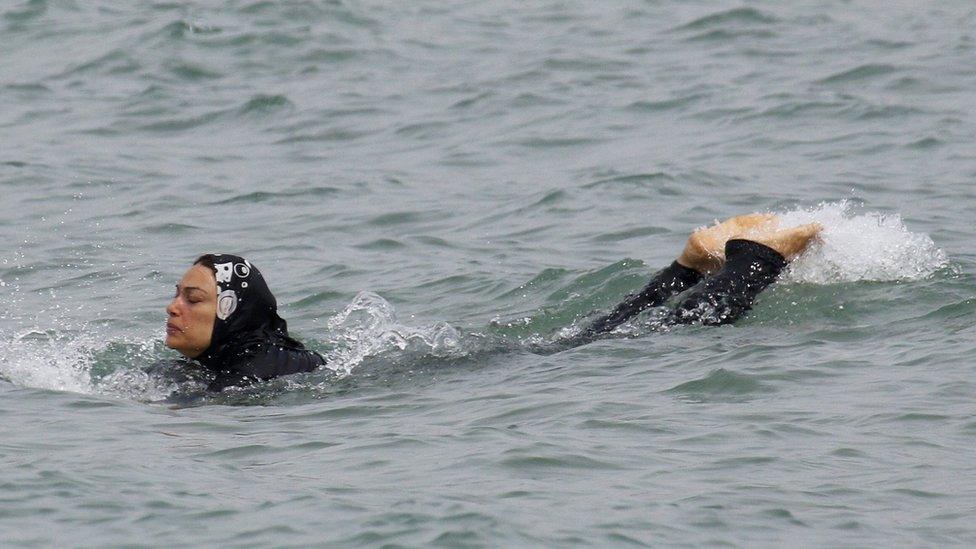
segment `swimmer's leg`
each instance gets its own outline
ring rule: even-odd
[[[803,252],[822,228],[819,224],[813,224],[782,230],[772,230],[750,234],[749,239],[732,239],[727,241],[725,247],[725,264],[721,271],[695,289],[667,316],[666,324],[698,323],[708,325],[724,324],[733,322],[749,310],[759,293],[774,282],[789,262]]]
[[[646,309],[662,305],[667,299],[692,287],[702,280],[702,274],[675,261],[668,267],[658,272],[640,292],[630,295],[611,312],[594,320],[579,336],[584,340],[588,340],[599,334],[610,332],[618,326]]]
[[[727,242],[725,250],[726,262],[722,270],[692,291],[666,318],[665,324],[695,324],[714,325],[731,323],[749,310],[758,294],[775,281],[787,264],[786,259],[775,250],[767,246],[748,240],[732,239]]]
[[[697,229],[690,235],[680,256],[668,267],[656,274],[640,292],[630,295],[610,313],[596,319],[575,338],[581,344],[592,340],[596,336],[609,332],[646,309],[663,305],[666,300],[698,284],[706,274],[711,274],[720,270],[725,262],[724,250],[727,241],[736,235],[748,231],[757,231],[775,226],[776,218],[774,214],[755,213],[737,216],[711,226]]]
[[[702,279],[702,274],[675,261],[668,267],[658,272],[640,292],[629,295],[609,313],[594,320],[587,327],[577,334],[546,343],[528,345],[526,349],[537,354],[547,355],[590,343],[603,334],[609,333],[618,326],[648,308],[662,305],[667,299],[692,287]]]

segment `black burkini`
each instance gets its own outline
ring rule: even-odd
[[[257,268],[241,257],[225,254],[206,256],[213,259],[218,289],[218,308],[211,344],[196,360],[217,375],[207,390],[218,391],[230,386],[242,386],[284,375],[311,371],[326,363],[325,358],[288,336],[286,321],[278,316],[276,301]],[[608,314],[598,318],[576,336],[537,348],[540,353],[555,352],[587,343],[609,332],[646,309],[662,305],[671,297],[697,285],[666,317],[665,324],[723,324],[732,322],[749,310],[756,296],[776,279],[787,263],[783,256],[771,248],[753,241],[734,239],[726,243],[726,264],[720,272],[705,281],[700,273],[675,262],[655,275],[641,291],[631,295]]]
[[[211,391],[219,391],[230,386],[244,386],[259,380],[265,380],[284,375],[312,371],[327,362],[321,355],[305,348],[302,344],[288,335],[287,324],[277,313],[277,303],[259,270],[242,257],[226,254],[210,254],[204,258],[212,259],[217,283],[217,313],[210,346],[195,359],[217,375],[207,388]]]
[[[664,319],[664,325],[690,324],[719,325],[733,322],[750,309],[756,297],[761,291],[774,282],[787,263],[783,256],[768,246],[752,241],[740,239],[728,240],[725,248],[726,262],[721,271],[706,280],[686,296]],[[676,260],[668,267],[657,273],[641,291],[631,295],[610,313],[596,319],[579,334],[563,342],[563,347],[583,344],[611,331],[629,319],[649,308],[663,305],[668,299],[700,283],[703,277],[699,272],[681,265]]]

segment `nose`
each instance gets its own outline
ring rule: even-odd
[[[167,311],[168,316],[172,317],[177,316],[178,311],[177,307],[177,303],[178,297],[174,297],[171,301],[166,308],[166,313]]]

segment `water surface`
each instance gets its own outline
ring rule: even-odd
[[[744,2],[391,2],[143,1],[126,3],[29,0],[0,7],[0,460],[0,537],[7,546],[81,545],[593,546],[972,545],[975,541],[972,469],[976,287],[973,236],[975,9],[967,5]],[[164,401],[175,388],[141,370],[175,355],[162,345],[165,303],[187,264],[207,250],[243,254],[263,270],[295,335],[331,358],[331,369],[265,383],[251,390],[173,403]],[[545,357],[526,350],[614,304],[674,258],[692,228],[754,210],[780,212],[789,223],[821,221],[825,236],[735,327],[655,329],[652,314],[625,326],[616,337]]]

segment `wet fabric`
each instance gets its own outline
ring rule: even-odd
[[[207,389],[218,391],[229,386],[239,386],[284,375],[311,371],[324,364],[325,360],[317,353],[307,349],[299,342],[289,336],[286,321],[277,314],[277,303],[259,270],[243,257],[227,254],[212,254],[217,285],[217,316],[210,345],[196,360],[217,375]]]
[[[649,308],[663,305],[671,296],[678,294],[692,287],[702,280],[703,276],[699,272],[684,266],[675,261],[670,266],[657,273],[647,285],[638,293],[629,295],[623,302],[616,306],[612,312],[593,321],[584,333],[592,336],[611,331],[618,326],[641,312]]]
[[[733,239],[727,242],[725,247],[726,263],[721,271],[692,290],[667,317],[666,324],[689,324],[718,325],[734,322],[750,309],[759,293],[775,281],[787,264],[783,256],[771,248],[749,240]]]
[[[693,287],[692,291],[666,317],[665,324],[692,324],[719,325],[733,322],[750,309],[757,295],[775,280],[788,263],[782,255],[765,245],[742,239],[730,239],[725,246],[726,263],[720,272],[702,282],[703,276],[694,270],[674,262],[668,267],[657,273],[641,291],[628,297],[610,313],[595,320],[580,334],[574,338],[574,344],[582,344],[602,334],[609,332],[646,309],[663,305],[669,298]]]

